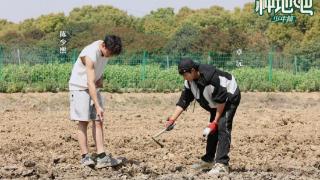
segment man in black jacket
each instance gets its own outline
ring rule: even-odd
[[[208,173],[212,175],[222,173],[229,173],[229,158],[228,154],[230,149],[231,139],[231,133],[233,118],[241,98],[240,91],[234,77],[230,74],[217,69],[211,65],[198,64],[187,58],[188,59],[182,59],[178,67],[179,74],[180,74],[185,78],[184,89],[178,102],[175,111],[172,116],[169,117],[165,127],[172,125],[180,115],[189,105],[194,99],[199,103],[201,107],[210,112],[210,124],[204,129],[203,134],[207,139],[206,154],[202,156],[200,161],[192,166],[195,169],[213,168]]]

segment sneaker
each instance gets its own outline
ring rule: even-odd
[[[198,170],[203,169],[211,169],[213,167],[213,163],[211,162],[206,162],[200,159],[199,162],[197,162],[192,165],[192,169]]]
[[[210,175],[224,174],[228,174],[229,172],[229,166],[226,165],[221,163],[216,163],[212,169],[207,173]]]
[[[95,163],[92,159],[88,153],[84,158],[81,159],[80,163],[84,166],[93,166]]]
[[[112,167],[120,165],[122,162],[122,160],[114,158],[113,158],[109,155],[107,155],[103,158],[101,158],[97,157],[96,162],[97,162],[95,167],[99,169],[102,168],[108,167]]]

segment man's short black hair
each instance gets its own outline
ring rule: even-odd
[[[198,70],[199,66],[200,65],[192,60],[193,59],[188,58],[185,58],[181,59],[181,60],[178,66],[178,71],[180,75],[182,75],[187,72],[191,73],[189,72],[191,72],[192,68],[196,70]]]
[[[120,37],[113,35],[106,35],[104,41],[105,44],[107,49],[112,52],[110,53],[113,55],[119,55],[121,53],[122,49],[122,43]]]

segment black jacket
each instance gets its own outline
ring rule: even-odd
[[[240,91],[234,77],[230,74],[217,69],[213,66],[201,64],[198,70],[200,73],[200,77],[198,80],[190,81],[185,80],[184,89],[181,94],[181,97],[176,105],[181,107],[185,110],[194,99],[199,103],[201,107],[210,112],[216,108],[216,103],[230,103],[235,105],[239,105],[241,96]]]

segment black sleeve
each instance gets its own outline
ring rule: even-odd
[[[185,111],[186,109],[194,99],[194,97],[191,91],[192,90],[186,87],[184,87],[184,89],[181,94],[180,98],[176,105],[182,107]]]
[[[224,87],[221,85],[225,82],[220,82],[220,81],[219,77],[215,77],[215,79],[214,77],[211,83],[214,87],[214,90],[212,94],[212,100],[217,103],[224,103],[226,102],[228,97],[228,93],[226,87]]]

